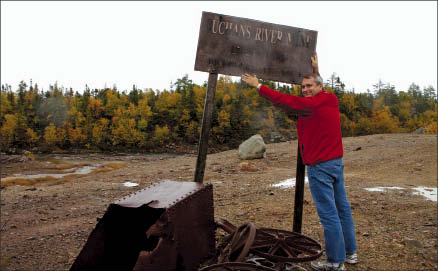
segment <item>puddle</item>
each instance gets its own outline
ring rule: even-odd
[[[438,195],[437,188],[419,186],[419,187],[410,188],[417,191],[418,192],[412,192],[412,194],[416,195],[420,195],[431,201],[437,202],[437,193]],[[375,187],[373,188],[365,188],[365,190],[372,192],[385,192],[385,190],[404,190],[404,188],[398,187]]]
[[[136,183],[130,182],[126,182],[122,184],[127,187],[134,187],[139,185]]]
[[[413,192],[414,195],[420,195],[427,198],[429,200],[433,200],[431,201],[437,202],[437,188],[423,187],[419,186],[421,187],[412,188],[413,190],[417,190],[419,192]]]
[[[376,187],[372,188],[366,188],[364,189],[370,192],[384,192],[386,190],[403,190],[403,188],[399,187]]]
[[[296,178],[290,178],[292,179],[287,179],[277,184],[272,184],[271,187],[276,187],[283,188],[283,189],[295,187],[296,182]],[[305,179],[305,183],[308,183],[308,178],[306,175]]]
[[[96,165],[94,166],[85,166],[79,169],[75,168],[71,169],[68,173],[56,174],[43,174],[23,175],[15,175],[11,177],[4,178],[5,182],[6,180],[23,179],[34,179],[50,177],[57,178],[62,178],[66,176],[77,174],[81,174],[82,175],[91,173],[94,169],[100,166],[101,165]]]

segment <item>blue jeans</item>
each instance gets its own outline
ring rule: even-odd
[[[324,236],[327,261],[332,262],[345,262],[346,253],[355,253],[357,249],[356,244],[354,224],[349,202],[348,201],[344,184],[343,170],[344,166],[341,158],[339,158],[309,166],[307,166],[308,170],[309,185],[313,199],[315,203],[320,221],[324,229]]]

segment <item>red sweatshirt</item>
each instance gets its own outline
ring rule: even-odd
[[[284,94],[262,85],[259,90],[259,95],[270,100],[275,105],[290,113],[299,115],[297,127],[300,150],[304,165],[312,165],[344,156],[343,151],[338,100],[334,94],[323,91],[312,97],[300,97]]]

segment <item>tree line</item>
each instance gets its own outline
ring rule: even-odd
[[[7,84],[2,85],[0,100],[0,147],[2,152],[10,152],[16,149],[35,149],[43,151],[82,149],[108,151],[133,149],[137,150],[150,151],[162,148],[171,144],[181,145],[188,144],[193,145],[198,143],[202,122],[204,102],[207,85],[196,85],[186,75],[172,83],[170,90],[139,89],[134,85],[130,91],[119,91],[116,87],[91,90],[87,85],[82,93],[55,85],[50,85],[48,91],[40,90],[37,84],[20,82],[16,91]],[[374,86],[373,92],[357,93],[345,90],[345,86],[334,72],[324,85],[326,91],[334,93],[338,97],[341,117],[342,136],[356,136],[380,133],[405,133],[414,131],[419,128],[424,128],[426,133],[437,134],[437,99],[436,90],[431,86],[422,89],[413,82],[407,91],[397,91],[393,85],[379,81]],[[233,82],[229,76],[220,76],[217,82],[209,145],[230,148],[235,148],[244,140],[257,133],[269,140],[273,135],[287,139],[295,138],[297,116],[290,116],[259,96],[256,89],[250,87],[241,81]],[[269,81],[263,83],[283,93],[300,95],[300,85],[282,85]]]

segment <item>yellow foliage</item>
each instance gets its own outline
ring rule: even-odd
[[[104,111],[104,107],[102,101],[99,99],[98,99],[91,97],[89,100],[88,109],[93,117],[98,118],[99,118],[103,111]]]
[[[437,121],[436,119],[434,120],[426,127],[425,134],[429,134],[438,135],[438,128]]]
[[[161,112],[167,111],[171,111],[177,107],[181,102],[182,97],[180,93],[170,93],[169,91],[165,90],[164,90],[158,98],[155,103],[155,105],[158,111]]]
[[[97,145],[101,144],[101,142],[105,141],[105,140],[108,136],[108,128],[109,120],[105,118],[100,118],[102,119],[99,119],[98,123],[95,124],[92,129],[92,142]]]
[[[341,126],[342,136],[352,136],[356,135],[356,123],[348,119],[348,117],[343,113],[341,113],[340,116]]]
[[[111,129],[112,139],[112,145],[123,145],[132,146],[140,142],[142,138],[142,134],[136,129],[136,124],[135,119],[120,118],[117,122],[113,122]]]
[[[68,127],[68,137],[71,143],[75,145],[79,145],[83,144],[86,140],[87,138],[85,134],[84,133],[83,128],[79,127],[73,128]]]
[[[56,127],[53,123],[49,123],[51,124],[45,128],[44,137],[45,143],[49,146],[53,147],[58,142],[57,137],[56,131]]]
[[[1,91],[0,94],[0,119],[4,117],[2,116],[5,116],[7,112],[9,112],[12,108],[8,99],[7,98],[7,94],[5,92]]]
[[[38,141],[40,137],[30,128],[27,128],[26,131],[27,139],[27,143],[31,146],[32,146]]]
[[[230,115],[229,111],[225,110],[223,110],[219,112],[218,117],[219,126],[222,127],[230,127]]]
[[[120,94],[120,106],[126,107],[125,106],[129,105],[129,99],[127,95],[126,94],[122,94],[121,96]]]
[[[68,132],[63,128],[57,128],[56,131],[57,137],[57,141],[58,145],[59,143],[63,144],[62,143],[67,141],[68,136]]]
[[[189,110],[185,109],[183,109],[181,117],[180,122],[184,123],[189,121],[190,119],[190,114]]]
[[[199,130],[198,124],[194,121],[190,121],[186,128],[185,135],[186,136],[188,140],[195,140],[199,138],[200,131]]]
[[[153,114],[149,105],[148,104],[147,98],[144,98],[139,100],[137,109],[139,112],[140,117],[147,122]]]
[[[428,134],[433,134],[438,135],[438,124],[437,126],[438,118],[438,111],[437,113],[436,108],[435,106],[435,111],[429,110],[424,113],[424,120],[425,118],[426,126],[425,124],[426,129],[425,133]]]
[[[399,111],[398,115],[400,119],[401,119],[403,123],[407,123],[405,122],[410,119],[411,105],[410,101],[402,101],[400,104],[399,109]]]
[[[160,127],[158,124],[157,126],[156,124],[154,133],[153,138],[154,143],[161,145],[167,142],[170,138],[170,131],[167,125]]]
[[[167,98],[168,98],[168,105],[166,105],[170,108],[177,107],[177,105],[181,103],[181,101],[182,97],[180,93],[179,93],[173,92],[175,93],[170,93]]]
[[[375,99],[373,105],[373,111],[376,111],[383,110],[385,106],[384,105],[384,98],[382,97],[378,97],[380,98]]]
[[[113,116],[117,108],[124,106],[123,101],[117,97],[117,91],[113,90],[109,90],[106,92],[107,102],[107,103],[105,107],[105,111],[107,115],[112,116]]]
[[[231,99],[231,97],[227,94],[225,94],[222,99],[222,100],[224,104],[228,104]]]
[[[373,122],[370,118],[366,117],[361,117],[363,118],[360,118],[356,126],[356,135],[365,135],[372,134],[375,128],[374,128],[375,126]]]
[[[243,92],[244,97],[250,102],[249,106],[254,110],[254,108],[258,108],[259,106],[259,95],[256,89],[254,88],[247,88],[249,89],[245,89]]]
[[[206,87],[199,88],[196,84],[193,88],[195,98],[196,110],[196,114],[199,120],[200,119],[201,121],[203,113],[204,103],[206,92]]]
[[[341,98],[339,102],[345,104],[349,113],[353,112],[357,107],[356,103],[355,102],[355,95],[353,94],[348,93],[344,93]]]
[[[5,121],[4,121],[2,126],[0,129],[0,134],[1,144],[2,148],[6,148],[10,147],[13,143],[15,138],[15,131],[18,125],[18,120],[17,116],[10,114],[6,114],[5,117]]]
[[[396,132],[398,127],[399,127],[399,122],[398,118],[394,117],[391,113],[388,106],[384,106],[382,110],[378,110],[377,112],[373,112],[372,121],[374,125],[374,128],[373,133],[389,133]]]
[[[80,127],[84,124],[85,120],[85,117],[84,117],[82,112],[78,111],[76,107],[75,106],[71,106],[68,112],[68,115],[71,123],[73,123],[75,127]]]
[[[138,116],[137,106],[136,108],[135,104],[129,104],[129,106],[127,110],[128,112],[128,117],[131,118],[136,118],[137,114]]]

